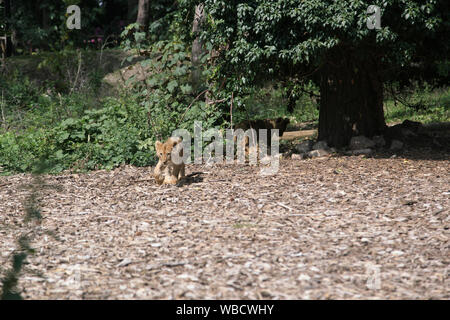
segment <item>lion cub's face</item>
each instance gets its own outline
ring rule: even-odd
[[[156,151],[156,153],[159,159],[163,164],[167,164],[171,162],[171,154],[174,147],[180,142],[178,138],[170,138],[164,143],[159,142],[161,141],[156,141],[155,145]]]
[[[155,168],[154,173],[155,180],[159,184],[176,184],[185,174],[185,166],[183,162],[177,164],[172,161],[172,153],[174,150],[174,160],[179,160],[175,158],[178,156],[183,157],[183,148],[182,139],[178,137],[171,137],[164,143],[157,141],[155,144],[156,153],[159,159],[159,161]]]
[[[164,164],[168,162],[169,159],[170,161],[170,156],[171,150],[167,150],[170,152],[168,152],[165,150],[170,148],[166,148],[167,146],[159,141],[156,141],[155,148],[156,146],[156,153],[160,161],[164,163]]]

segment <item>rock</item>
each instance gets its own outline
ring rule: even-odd
[[[267,154],[264,158],[260,159],[260,163],[265,164],[267,164],[271,162],[272,158],[272,157],[268,155]]]
[[[410,138],[417,137],[417,134],[415,133],[411,130],[406,128],[402,128],[401,133],[402,133],[402,137],[409,139]]]
[[[261,159],[260,158],[260,163],[265,164],[269,164],[275,161],[278,161],[284,158],[282,154],[276,154],[274,155],[267,155]]]
[[[356,156],[359,155],[368,155],[372,153],[373,151],[373,150],[369,148],[364,148],[366,149],[362,149],[354,150],[350,153],[353,153],[351,154]]]
[[[403,142],[402,142],[398,140],[392,140],[390,148],[390,150],[398,150],[402,149],[404,145]]]
[[[306,140],[296,145],[295,148],[299,153],[306,153],[310,151],[311,151],[313,145],[313,141],[309,140]]]
[[[391,127],[387,127],[385,134],[386,139],[391,141],[396,140],[401,140],[414,138],[418,136],[419,134],[423,134],[426,130],[422,123],[408,120],[405,120],[402,124],[398,124]]]
[[[298,276],[297,280],[302,281],[308,281],[312,278],[308,275],[306,274],[302,274]]]
[[[328,150],[329,148],[326,141],[319,141],[317,142],[313,145],[312,150]]]
[[[412,121],[408,120],[404,120],[402,124],[403,128],[408,129],[414,134],[419,134],[423,132],[424,130],[424,125],[420,122]]]
[[[383,147],[386,145],[386,142],[383,136],[374,136],[373,138],[372,136],[372,141],[374,142],[376,147],[378,148]]]
[[[395,256],[400,256],[404,254],[404,252],[400,250],[395,250],[390,253]]]
[[[350,145],[349,145],[351,150],[355,150],[366,149],[375,147],[375,142],[368,138],[364,136],[355,136],[357,137],[352,137],[350,141]]]
[[[282,159],[287,159],[291,158],[291,157],[293,153],[293,152],[291,149],[290,151],[284,152],[282,155]]]
[[[321,157],[329,155],[329,152],[323,149],[319,149],[317,150],[313,150],[307,153],[306,156],[308,158],[312,158]]]
[[[304,154],[292,154],[291,159],[296,160],[302,160],[304,158]]]

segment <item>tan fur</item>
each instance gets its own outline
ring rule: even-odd
[[[183,178],[185,175],[185,163],[177,164],[173,163],[171,158],[171,154],[173,150],[178,153],[182,158],[183,154],[183,147],[181,138],[177,137],[171,137],[164,143],[159,142],[161,141],[156,141],[155,145],[156,153],[159,159],[158,163],[155,168],[154,173],[155,180],[159,184],[171,184],[173,185],[177,183],[179,179]]]

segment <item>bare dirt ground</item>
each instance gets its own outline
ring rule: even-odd
[[[56,176],[44,176],[46,185],[41,188],[42,223],[33,227],[37,233],[31,244],[37,251],[29,259],[19,284],[25,299],[346,299],[450,299],[449,256],[450,159],[448,153],[432,154],[422,152],[418,154],[380,155],[371,158],[335,156],[308,160],[282,160],[278,174],[273,176],[260,176],[258,167],[232,165],[202,166],[187,166],[187,172],[203,172],[187,183],[177,186],[157,186],[150,176],[151,168],[122,167],[110,172],[98,171],[87,174],[68,174]],[[16,240],[25,229],[23,223],[23,203],[30,190],[24,187],[32,180],[31,175],[0,176],[0,276],[10,267],[12,251],[17,247]]]

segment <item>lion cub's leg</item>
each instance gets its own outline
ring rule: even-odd
[[[184,164],[180,165],[176,165],[171,168],[170,172],[167,173],[165,183],[174,184],[176,184],[179,180],[185,176],[185,168]]]
[[[178,181],[177,177],[171,174],[165,176],[164,183],[167,184],[175,185]]]
[[[163,172],[165,168],[164,167],[162,161],[159,161],[156,166],[154,172],[154,177],[157,183],[158,184],[160,185],[164,182],[165,178]]]
[[[186,165],[182,164],[180,169],[179,171],[178,178],[180,179],[184,177],[185,177],[185,166]]]
[[[177,183],[177,177],[174,173],[174,169],[173,164],[168,164],[163,171],[162,177],[163,179],[163,184],[171,184],[173,185]]]

